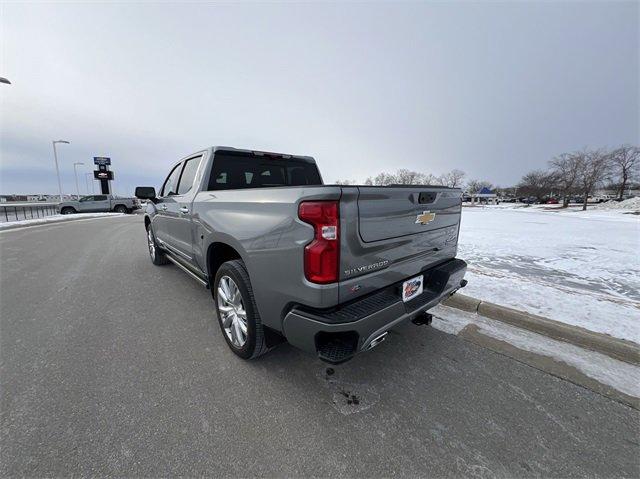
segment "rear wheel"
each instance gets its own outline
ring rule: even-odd
[[[122,205],[117,205],[114,209],[115,212],[125,214],[129,212],[128,208],[126,206]]]
[[[148,248],[151,259],[154,265],[164,265],[170,263],[163,251],[158,248],[151,226],[150,224],[147,228],[147,232]]]
[[[76,210],[72,207],[63,207],[61,211],[61,214],[65,215],[72,214],[76,213]]]
[[[235,354],[244,359],[254,359],[268,351],[261,319],[256,306],[251,284],[245,265],[242,260],[233,260],[222,264],[215,277],[213,290],[219,324],[226,342],[230,348]]]

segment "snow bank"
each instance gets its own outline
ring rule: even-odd
[[[640,197],[634,197],[621,202],[613,201],[608,201],[604,203],[597,205],[597,209],[614,210],[629,210],[636,211],[640,212]]]
[[[107,217],[116,217],[123,216],[123,213],[77,213],[79,214],[65,215],[58,214],[41,218],[4,222],[0,223],[0,231],[4,230],[13,229],[17,227],[22,227],[69,221],[94,218]]]
[[[496,339],[507,342],[520,349],[549,357],[574,367],[584,374],[633,397],[640,398],[640,370],[637,366],[616,360],[604,355],[518,328],[471,313],[464,312],[440,305],[432,310],[434,316],[432,326],[449,334],[458,334],[467,324],[473,324],[479,327],[480,332]]]

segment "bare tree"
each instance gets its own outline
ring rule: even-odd
[[[585,150],[575,153],[578,160],[578,181],[583,197],[583,211],[587,209],[587,202],[588,196],[592,193],[596,186],[606,178],[610,164],[611,155],[601,149],[589,151]]]
[[[393,184],[398,182],[395,175],[388,173],[382,172],[374,177],[368,177],[365,181],[365,185],[381,186],[385,186]]]
[[[395,175],[396,180],[395,184],[409,185],[416,184],[424,184],[425,180],[425,175],[417,172],[406,169],[399,169]]]
[[[535,170],[524,175],[518,186],[518,191],[519,191],[528,196],[532,196],[538,199],[542,204],[544,198],[548,196],[555,183],[555,177],[552,173],[542,170]]]
[[[434,177],[430,174],[425,174],[406,169],[400,169],[394,174],[383,172],[380,173],[374,177],[368,177],[365,181],[366,185],[384,186],[395,185],[417,185],[434,184]]]
[[[579,166],[580,163],[577,154],[570,154],[564,153],[554,158],[549,162],[552,169],[552,173],[555,178],[556,185],[560,192],[563,198],[563,206],[564,208],[568,207],[570,194],[576,185],[578,180]]]
[[[640,148],[629,145],[624,145],[610,153],[611,165],[614,170],[614,173],[618,175],[619,183],[619,199],[622,201],[628,181],[634,179],[638,174],[638,166],[640,155]]]
[[[454,169],[438,177],[438,183],[442,185],[454,188],[461,187],[463,180],[466,175],[464,171],[458,169]]]
[[[471,179],[467,184],[466,188],[468,193],[473,194],[477,193],[484,188],[492,189],[493,185],[489,182],[485,180],[481,180]]]
[[[427,174],[423,175],[423,182],[420,184],[429,185],[440,185],[441,183],[439,178],[434,175],[429,173],[430,174]]]
[[[343,180],[339,179],[335,181],[336,186],[337,185],[345,185],[343,186],[353,185],[357,183],[355,180],[351,180],[347,179]]]

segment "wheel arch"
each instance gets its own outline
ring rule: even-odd
[[[207,274],[211,284],[212,284],[219,267],[224,263],[231,260],[238,259],[244,261],[242,256],[237,249],[227,243],[218,241],[214,241],[207,247],[206,260]]]

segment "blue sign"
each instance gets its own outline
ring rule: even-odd
[[[94,157],[94,164],[97,165],[111,165],[111,159],[108,157]]]

